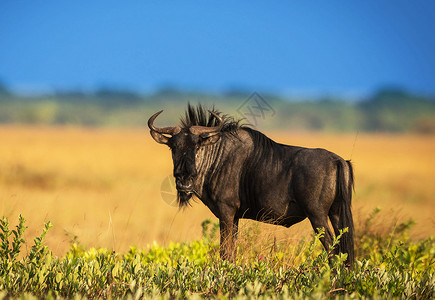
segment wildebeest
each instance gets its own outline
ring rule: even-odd
[[[353,221],[351,209],[351,199],[354,180],[351,163],[337,155],[324,149],[313,149],[276,143],[262,133],[212,109],[208,111],[200,105],[194,107],[189,104],[180,126],[158,128],[153,123],[161,111],[157,112],[148,120],[151,136],[159,143],[168,145],[172,152],[173,166],[173,174],[176,180],[178,202],[180,207],[187,205],[192,195],[196,195],[212,212],[220,220],[220,253],[222,258],[234,261],[236,253],[235,241],[240,217],[277,224],[288,227],[303,220],[308,217],[314,230],[324,228],[324,236],[320,239],[327,251],[333,240],[333,235],[328,224],[328,216],[336,236],[340,230],[347,227],[349,232],[344,233],[334,254],[340,252],[348,254],[347,263],[352,264],[354,260],[354,252]]]

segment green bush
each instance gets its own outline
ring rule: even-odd
[[[45,223],[41,236],[35,238],[29,253],[23,253],[25,221],[20,215],[16,229],[10,230],[8,220],[4,217],[0,222],[0,298],[44,297],[67,298],[79,297],[96,298],[152,298],[156,297],[171,298],[199,297],[204,298],[257,298],[270,297],[283,299],[292,298],[362,298],[433,299],[435,295],[434,263],[435,243],[433,238],[413,242],[405,235],[410,226],[406,222],[395,226],[395,231],[382,238],[372,233],[358,235],[357,246],[364,248],[359,253],[356,264],[351,271],[343,265],[347,255],[340,255],[329,260],[329,253],[321,247],[319,240],[322,233],[313,236],[310,242],[296,245],[292,251],[275,244],[267,254],[253,255],[246,253],[246,249],[239,249],[238,261],[234,264],[219,260],[216,238],[218,224],[208,220],[203,222],[203,240],[181,243],[171,243],[167,248],[153,244],[146,249],[131,248],[128,253],[122,254],[106,249],[85,249],[75,242],[65,256],[57,258],[42,242],[52,224]],[[294,263],[294,254],[295,248],[302,263]]]

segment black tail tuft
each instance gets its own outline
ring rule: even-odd
[[[339,224],[339,229],[348,228],[348,232],[342,235],[339,244],[339,251],[348,254],[347,263],[353,265],[355,259],[354,246],[354,229],[353,218],[351,209],[352,195],[354,184],[354,177],[352,165],[350,161],[346,161],[348,170],[348,175],[345,171],[346,169],[346,165],[341,160],[338,164],[337,184],[338,190],[337,199],[340,203]]]

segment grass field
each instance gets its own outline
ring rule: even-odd
[[[26,218],[28,229],[25,235],[32,237],[39,235],[42,222],[51,221],[54,225],[46,239],[46,243],[55,255],[63,255],[74,241],[88,247],[104,247],[125,253],[132,245],[142,248],[155,241],[161,245],[167,245],[171,241],[182,242],[201,238],[201,222],[207,218],[214,218],[205,206],[198,201],[190,208],[180,211],[164,202],[160,195],[161,184],[172,171],[172,162],[167,148],[154,142],[146,129],[109,129],[0,126],[0,215],[15,221],[20,213]],[[412,218],[418,223],[411,232],[415,238],[427,237],[435,234],[435,139],[434,135],[378,134],[344,134],[297,132],[265,132],[278,142],[296,145],[325,148],[353,161],[355,170],[356,184],[353,206],[355,220],[357,227],[376,206],[383,207],[378,219],[373,221],[380,232],[397,218],[401,221]],[[269,225],[261,225],[262,233],[292,242],[312,231],[307,220],[288,229]],[[249,227],[250,221],[244,221],[241,227]]]

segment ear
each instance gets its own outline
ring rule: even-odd
[[[164,135],[152,130],[150,130],[150,133],[153,139],[158,143],[163,144],[167,144],[169,140],[169,138],[165,136]]]
[[[216,134],[209,136],[208,137],[207,134],[203,136],[201,136],[201,146],[204,146],[211,145],[217,142],[220,138],[220,134]]]

